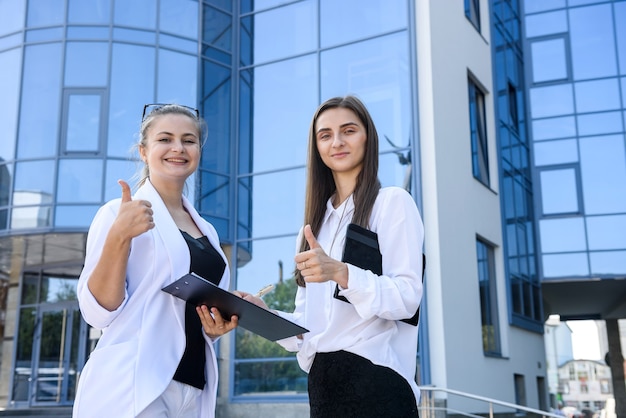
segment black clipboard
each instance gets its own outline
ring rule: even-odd
[[[347,228],[345,244],[342,259],[343,262],[348,263],[365,270],[369,270],[378,275],[382,275],[382,255],[380,251],[377,235],[377,233],[362,227],[354,223],[350,223]],[[411,325],[417,326],[419,319],[419,306],[413,318],[403,319],[401,321]],[[339,288],[336,284],[334,295],[336,299],[351,303],[343,296],[339,295]],[[425,264],[425,255],[422,255],[423,259],[423,263],[422,280],[423,280]]]
[[[308,330],[272,312],[243,299],[236,295],[219,287],[198,275],[194,273],[190,273],[161,289],[189,303],[197,306],[203,304],[209,307],[216,307],[223,317],[229,318],[236,314],[239,318],[238,324],[242,327],[271,341],[275,341],[281,339],[308,332]]]

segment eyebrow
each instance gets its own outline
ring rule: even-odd
[[[155,134],[155,135],[159,136],[160,135],[165,135],[174,136],[174,134],[170,132],[166,131],[162,131]],[[198,135],[191,132],[188,132],[181,135],[184,137],[192,136],[195,138],[199,137],[198,136]]]
[[[354,122],[347,122],[343,124],[338,128],[344,128],[348,126],[359,126],[358,123]],[[317,130],[317,134],[318,133],[326,131],[331,131],[331,128],[321,128]]]

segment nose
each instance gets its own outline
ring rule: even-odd
[[[171,142],[171,148],[173,151],[177,151],[180,152],[184,151],[184,148],[182,140],[178,139],[176,139]]]
[[[342,138],[341,134],[336,134],[335,136],[334,134],[332,145],[334,147],[340,147],[345,144]]]

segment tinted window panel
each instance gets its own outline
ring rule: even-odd
[[[573,73],[576,80],[610,76],[615,76],[617,72],[613,24],[613,18],[610,4],[578,8],[573,8],[569,10],[571,28],[570,33],[572,53]]]
[[[604,214],[618,212],[626,212],[626,157],[624,147],[624,135],[614,135],[613,136],[584,138],[580,139],[581,163],[581,172],[585,210],[587,214]]]
[[[248,292],[255,293],[265,285],[278,283],[281,277],[285,280],[292,278],[295,267],[294,257],[296,253],[296,230],[290,236],[273,239],[255,240],[251,242],[251,260],[244,265],[237,268],[237,289]]]
[[[578,113],[594,112],[620,109],[620,93],[618,79],[613,78],[594,81],[575,83],[576,109]]]
[[[23,24],[26,11],[26,0],[8,0],[2,2],[2,13],[0,13],[0,36],[21,30],[23,28]],[[43,3],[47,0],[39,0],[39,3]],[[33,4],[33,0],[29,1]],[[62,0],[57,0],[58,2]]]
[[[367,1],[367,7],[363,7],[363,0],[345,0],[341,1],[331,0],[320,0],[321,48],[331,46],[404,28],[407,26],[407,8],[406,1],[373,0]]]
[[[576,127],[576,121],[574,117],[562,117],[560,118],[553,118],[542,120],[537,120],[532,122],[533,137],[535,141],[550,139],[566,138],[569,137],[576,136],[577,132]]]
[[[68,42],[67,47],[67,53],[65,67],[65,85],[68,87],[101,87],[106,86],[107,82],[108,58],[108,43],[100,42]]]
[[[565,115],[570,114],[574,112],[574,107],[572,86],[569,84],[560,85],[545,87],[534,88],[530,89],[531,113],[533,118],[538,118]]]
[[[153,0],[114,0],[114,23],[120,25],[152,29],[156,28],[156,12],[157,2]]]
[[[622,112],[608,112],[602,113],[577,116],[579,134],[582,136],[616,133],[623,131]]]
[[[380,155],[379,160],[379,179],[383,187],[390,186],[398,186],[410,192],[411,186],[412,167],[409,150],[405,149],[396,153],[388,153]]]
[[[125,159],[123,160],[106,160],[106,167],[104,187],[104,202],[116,198],[121,197],[121,187],[117,182],[118,178],[124,180],[130,185],[133,186],[133,177],[135,173],[139,171],[143,164]]]
[[[539,142],[534,145],[535,166],[551,165],[578,162],[578,156],[577,141],[574,139],[568,139],[566,140]]]
[[[68,23],[92,24],[108,24],[110,21],[110,0],[70,0],[69,2]]]
[[[618,56],[618,61],[621,75],[626,75],[626,24],[617,24],[616,27],[616,32]],[[615,22],[626,22],[626,2],[616,2],[612,4],[614,9]],[[626,90],[622,90],[623,92]]]
[[[199,6],[197,0],[160,0],[160,11],[159,22],[161,30],[167,32],[180,36],[197,39],[198,35],[198,20]]]
[[[626,271],[626,251],[612,251],[608,252],[590,252],[591,272],[592,275],[611,275],[609,276],[618,275],[623,276]]]
[[[560,33],[567,32],[567,17],[564,11],[558,11],[554,12],[545,13],[527,16],[525,21],[526,25],[526,34],[528,38]]]
[[[585,230],[583,220],[580,216],[575,218],[545,219],[539,222],[542,251],[545,253],[558,252],[583,251],[587,250]]]
[[[0,142],[0,160],[5,161],[13,160],[15,157],[15,150],[17,135],[17,125],[19,97],[19,92],[21,72],[21,58],[22,60],[21,48],[0,53],[0,67],[2,70],[2,75],[0,78],[0,96],[4,102],[2,112],[0,112],[0,125],[3,131],[3,138]]]
[[[92,160],[83,159],[79,160],[61,160],[59,164],[59,175],[57,185],[57,202],[62,203],[85,203],[100,202],[102,199],[102,187],[103,165],[102,160]],[[89,172],[89,176],[84,174]]]
[[[616,231],[626,231],[626,215],[616,215],[614,216],[599,216],[587,217],[587,227],[590,250],[601,250],[626,249],[626,233],[616,233]]]
[[[544,277],[548,278],[585,276],[589,276],[589,268],[587,256],[587,252],[583,253],[560,254],[550,255],[544,255],[542,259]]]
[[[67,118],[66,151],[71,152],[78,152],[82,151],[95,152],[99,152],[100,133],[101,95],[83,95],[75,94],[69,96],[68,113]]]
[[[61,44],[54,44],[34,45],[26,48],[24,69],[22,99],[20,117],[18,148],[18,157],[22,158],[41,157],[56,155],[58,145],[61,81],[61,61],[62,53]],[[46,72],[40,69],[46,67]]]
[[[159,60],[158,83],[157,102],[162,103],[177,103],[186,105],[196,108],[196,104],[198,71],[198,62],[195,56],[164,50],[159,50]]]
[[[575,170],[573,168],[562,170],[549,170],[540,172],[540,181],[543,215],[550,214],[578,212],[578,198],[576,176]]]
[[[533,82],[538,83],[548,81],[566,79],[568,76],[565,45],[564,39],[555,39],[550,41],[534,42],[531,46]]]
[[[55,227],[89,227],[100,205],[82,206],[69,206],[57,205],[55,208]]]
[[[565,0],[551,0],[549,3],[544,0],[524,0],[524,9],[526,13],[533,13],[562,8],[566,6]]]
[[[252,102],[254,107],[253,124],[253,162],[252,171],[256,172],[280,168],[305,165],[310,121],[317,106],[318,76],[315,56],[307,56],[268,65],[256,67],[254,71],[254,96]],[[279,114],[279,125],[276,118]]]
[[[254,16],[254,58],[256,63],[264,62],[303,53],[310,52],[317,48],[317,12],[316,3],[311,1],[305,1],[265,12],[261,12]],[[294,36],[295,32],[299,36]]]

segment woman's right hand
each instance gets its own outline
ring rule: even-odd
[[[111,228],[119,236],[129,240],[155,227],[153,217],[153,213],[150,202],[145,200],[133,200],[131,196],[131,191],[129,185],[123,180],[117,180],[122,189],[122,198],[121,203],[117,217]]]

